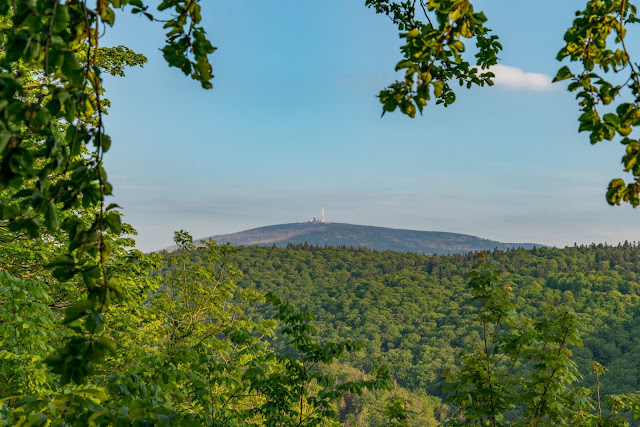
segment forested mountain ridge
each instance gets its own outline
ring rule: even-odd
[[[479,331],[474,320],[478,309],[471,300],[465,276],[477,261],[476,253],[441,256],[429,256],[388,251],[379,252],[361,248],[327,248],[301,244],[284,248],[252,246],[238,249],[232,260],[244,273],[239,285],[264,292],[274,291],[299,307],[317,315],[321,339],[332,340],[347,337],[365,342],[369,350],[345,358],[353,367],[363,367],[379,357],[390,363],[400,384],[414,391],[427,391],[430,395],[443,396],[443,372],[454,364],[458,353],[469,341],[477,339]],[[567,247],[563,249],[545,248],[494,251],[488,255],[488,262],[497,267],[506,286],[513,287],[519,312],[535,318],[549,306],[569,309],[581,315],[585,326],[582,330],[585,347],[573,350],[584,377],[581,382],[587,387],[594,386],[589,364],[595,360],[609,368],[609,373],[601,379],[603,393],[636,392],[640,387],[640,346],[636,337],[640,335],[640,287],[637,279],[640,268],[640,248],[635,244],[626,243],[617,247],[599,245]],[[199,257],[197,249],[193,255],[194,261]]]
[[[199,240],[202,242],[212,239],[220,243],[228,242],[235,246],[249,246],[256,245],[269,246],[274,245],[282,247],[291,244],[307,243],[311,245],[330,246],[365,247],[374,250],[389,250],[393,251],[443,255],[451,253],[466,253],[472,251],[478,251],[498,249],[503,250],[520,247],[530,249],[535,246],[539,247],[544,245],[529,243],[505,243],[459,233],[411,230],[340,223],[312,222],[304,222],[266,226],[235,233],[213,236]],[[174,246],[166,249],[173,250]]]

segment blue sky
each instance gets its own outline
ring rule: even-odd
[[[620,161],[623,149],[616,141],[590,146],[587,135],[577,133],[577,107],[572,95],[548,81],[560,65],[554,59],[574,12],[584,2],[571,0],[527,2],[483,0],[473,3],[489,17],[488,25],[502,38],[501,69],[496,87],[458,91],[458,101],[448,109],[432,105],[416,120],[393,113],[382,118],[376,93],[394,80],[393,68],[400,57],[398,35],[389,20],[364,7],[364,1],[326,0],[317,3],[305,0],[207,0],[202,2],[204,27],[219,50],[213,55],[214,89],[206,92],[175,69],[167,68],[158,49],[162,41],[162,28],[141,18],[119,14],[115,29],[107,32],[102,44],[124,44],[150,58],[145,68],[129,70],[126,78],[110,78],[105,85],[112,105],[106,126],[114,141],[106,163],[118,203],[124,207],[125,219],[139,230],[138,247],[144,251],[170,246],[174,230],[184,228],[198,238],[272,224],[303,221],[325,209],[328,221],[414,229],[459,232],[502,241],[535,242],[560,246],[576,243],[632,241],[640,239],[639,211],[626,206],[608,207],[603,196],[610,178],[622,176]],[[629,39],[632,46],[640,46],[633,33]]]

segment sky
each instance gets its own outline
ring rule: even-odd
[[[388,19],[366,8],[363,0],[233,0],[202,0],[204,26],[217,51],[213,54],[214,88],[210,91],[165,64],[160,51],[164,34],[160,25],[125,13],[117,16],[115,28],[106,30],[102,45],[125,45],[149,58],[144,68],[128,69],[126,78],[108,78],[105,85],[112,105],[105,125],[114,142],[105,160],[117,203],[123,207],[124,219],[138,230],[137,247],[145,252],[172,245],[173,230],[185,229],[198,238],[268,225],[304,221],[325,209],[327,221],[420,230],[464,233],[505,242],[532,242],[555,246],[640,240],[640,211],[627,206],[610,207],[604,197],[610,179],[624,176],[620,162],[624,149],[617,141],[590,145],[587,134],[578,134],[576,101],[563,84],[549,83],[560,65],[555,58],[574,13],[585,0],[519,2],[508,0],[477,0],[473,4],[490,18],[486,25],[501,37],[500,65],[495,69],[496,87],[457,90],[457,102],[447,109],[432,104],[413,120],[398,113],[382,116],[377,93],[397,78],[393,68],[400,59],[398,31]],[[640,38],[630,33],[628,43],[640,53]]]

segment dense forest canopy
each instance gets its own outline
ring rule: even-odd
[[[166,31],[163,58],[209,90],[214,73],[208,58],[216,49],[205,36],[199,0],[161,0],[153,10],[140,0],[68,1],[48,0],[0,1],[0,329],[0,423],[7,425],[334,425],[338,423],[420,425],[448,420],[449,424],[624,424],[638,412],[635,329],[638,297],[636,245],[496,252],[472,268],[476,255],[439,257],[308,247],[293,249],[250,248],[235,254],[231,248],[210,243],[196,252],[189,234],[176,232],[177,251],[170,258],[132,251],[134,230],[122,222],[121,208],[109,200],[113,192],[103,161],[112,143],[103,122],[110,105],[102,85],[105,74],[123,76],[126,68],[144,64],[146,59],[125,47],[101,46],[101,35],[116,24],[116,15],[124,10],[161,24]],[[576,93],[581,113],[579,130],[589,132],[591,143],[618,138],[625,148],[622,164],[632,181],[612,180],[607,193],[608,203],[638,205],[640,188],[639,144],[632,132],[640,123],[640,74],[626,47],[626,26],[638,22],[635,4],[626,0],[591,0],[576,15],[557,59],[571,62],[559,70],[556,81],[569,80],[568,91]],[[379,94],[384,114],[399,110],[412,118],[432,100],[447,107],[457,99],[451,85],[491,85],[501,43],[485,24],[488,18],[467,0],[365,1],[366,6],[391,18],[404,42],[396,69],[405,75]],[[581,369],[595,358],[596,381],[592,389],[574,385]],[[287,298],[319,313],[319,329],[313,325],[313,315],[299,311]],[[471,58],[464,44],[475,43],[475,56]],[[599,393],[630,393],[601,399]],[[601,377],[606,367],[621,374]],[[581,350],[580,317],[586,346]]]
[[[346,356],[340,363],[365,370],[373,360],[382,360],[390,364],[397,382],[408,396],[435,420],[443,421],[452,411],[443,401],[450,397],[450,385],[446,373],[459,368],[461,351],[480,341],[482,330],[477,321],[478,304],[467,284],[467,275],[480,258],[500,272],[500,285],[513,291],[513,303],[523,317],[534,319],[544,317],[550,308],[578,315],[582,345],[571,347],[572,358],[577,366],[577,385],[593,391],[595,381],[602,396],[636,392],[640,387],[640,366],[636,360],[640,293],[637,277],[640,260],[640,248],[635,241],[614,246],[600,244],[563,248],[540,248],[437,256],[370,250],[365,248],[323,247],[306,244],[290,245],[286,248],[253,246],[240,248],[230,259],[244,273],[237,283],[244,288],[276,292],[300,308],[316,314],[320,341],[351,337],[366,344],[366,349]],[[362,423],[373,412],[370,405],[358,399],[347,399],[352,410],[357,409]],[[203,263],[197,249],[189,256],[194,263]],[[158,272],[162,275],[170,274],[171,269],[164,267]],[[276,338],[273,345],[281,351],[285,351]],[[525,364],[517,369],[524,371],[530,368]]]
[[[265,292],[274,291],[304,310],[316,314],[320,338],[331,341],[347,336],[367,344],[368,351],[350,355],[345,359],[355,366],[365,367],[370,359],[382,356],[393,366],[395,376],[401,385],[413,390],[425,390],[435,396],[443,397],[443,371],[454,364],[458,351],[478,335],[470,289],[466,288],[466,275],[478,261],[477,254],[442,256],[429,256],[388,251],[374,251],[363,248],[347,248],[292,245],[286,248],[243,247],[230,260],[244,273],[238,282],[240,286]],[[503,283],[513,288],[515,302],[525,316],[536,317],[549,305],[574,311],[582,316],[584,348],[576,349],[576,358],[585,376],[581,383],[588,386],[593,380],[588,373],[590,364],[594,360],[609,368],[609,374],[602,378],[602,390],[607,394],[636,392],[640,387],[640,363],[636,359],[640,296],[638,277],[640,269],[640,249],[635,242],[617,246],[599,245],[490,252],[486,259],[501,273]],[[199,257],[196,250],[192,256],[196,263]]]

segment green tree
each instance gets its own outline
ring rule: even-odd
[[[11,242],[25,235],[36,239],[45,231],[52,234],[62,232],[65,236],[57,240],[65,246],[61,254],[49,262],[55,277],[64,283],[80,278],[85,286],[71,316],[94,319],[66,338],[57,358],[51,359],[54,369],[68,381],[83,382],[103,354],[114,348],[109,338],[100,334],[98,326],[111,302],[122,294],[120,285],[107,266],[113,247],[109,235],[120,236],[122,227],[117,205],[106,203],[112,189],[103,166],[103,158],[112,143],[104,128],[103,119],[108,103],[103,98],[102,73],[122,74],[124,65],[143,64],[144,58],[124,48],[104,48],[98,45],[103,25],[114,26],[116,9],[130,8],[131,12],[155,19],[141,1],[100,1],[91,6],[81,1],[51,1],[0,2],[2,52],[0,56],[1,91],[0,112],[0,227],[2,240]],[[206,56],[215,50],[206,39],[200,22],[200,7],[197,1],[166,0],[157,5],[158,12],[168,11],[172,13],[164,23],[167,33],[164,55],[170,65],[178,67],[207,88],[211,87],[211,69]],[[59,363],[62,359],[74,361],[70,363]]]
[[[447,378],[450,394],[448,399],[456,409],[454,416],[448,421],[447,425],[517,425],[536,426],[541,425],[628,426],[628,415],[638,418],[637,395],[616,395],[607,397],[608,410],[603,413],[600,391],[600,377],[607,370],[597,362],[592,363],[597,381],[592,389],[575,386],[580,374],[574,361],[572,348],[583,346],[580,334],[581,324],[576,314],[570,311],[549,307],[545,315],[534,319],[517,315],[511,299],[511,286],[500,283],[500,277],[489,264],[479,263],[468,275],[468,286],[479,306],[477,321],[481,327],[480,341],[460,355],[461,367],[449,373]]]
[[[364,390],[386,390],[392,387],[387,369],[381,368],[365,378],[348,381],[338,380],[328,367],[347,352],[360,347],[350,341],[316,344],[310,314],[298,312],[289,304],[272,295],[266,298],[254,290],[237,287],[236,280],[241,273],[230,265],[228,257],[234,248],[210,243],[195,251],[191,236],[181,230],[174,236],[179,248],[166,263],[157,255],[144,255],[134,250],[112,258],[108,265],[113,276],[123,284],[124,301],[107,312],[104,319],[78,316],[73,305],[64,312],[69,329],[61,328],[59,316],[50,308],[49,286],[33,281],[24,281],[4,273],[0,274],[0,303],[9,309],[1,311],[0,378],[4,379],[0,410],[0,425],[32,425],[36,422],[53,425],[243,425],[252,424],[294,426],[334,424],[338,418],[337,403],[345,393],[362,394]],[[72,376],[70,383],[47,367],[44,362],[53,344],[83,327],[88,322],[94,322],[104,335],[121,344],[118,352],[93,355],[105,360],[95,366],[83,385]],[[258,317],[253,314],[267,299],[276,310],[275,316]],[[275,351],[269,341],[277,334],[285,335],[286,355]],[[55,350],[48,358],[50,364],[74,362]],[[164,277],[149,275],[161,265],[169,271]],[[196,252],[198,261],[190,259]]]
[[[511,299],[511,287],[500,283],[498,274],[487,264],[477,264],[469,275],[468,286],[473,294],[473,299],[480,304],[480,313],[477,319],[481,326],[480,342],[470,351],[465,351],[460,355],[462,364],[460,370],[448,377],[451,392],[450,401],[459,409],[450,424],[471,425],[502,425],[508,420],[507,413],[516,408],[521,415],[521,423],[532,425],[547,424],[576,424],[575,415],[592,410],[587,390],[571,387],[579,375],[577,367],[572,358],[571,346],[582,346],[579,331],[580,324],[575,313],[550,308],[545,316],[534,319],[518,317]]]

